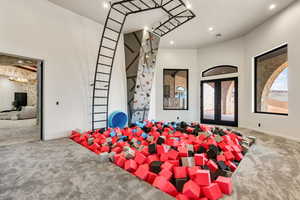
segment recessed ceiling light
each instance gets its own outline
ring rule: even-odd
[[[170,42],[171,45],[174,45],[175,42],[172,40]]]
[[[109,8],[109,3],[107,2],[103,2],[103,6],[105,9]]]
[[[277,7],[276,4],[272,4],[269,6],[269,10],[273,10]]]
[[[186,6],[187,9],[191,9],[192,8],[192,4],[191,3],[187,1]]]
[[[213,31],[215,29],[213,27],[209,27],[208,29],[209,31]]]
[[[146,26],[144,26],[144,30],[147,31],[150,29]]]
[[[17,63],[22,64],[25,62],[22,60],[18,60]]]

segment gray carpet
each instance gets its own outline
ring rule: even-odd
[[[23,143],[37,141],[39,141],[41,137],[40,134],[39,126],[36,125],[36,120],[34,119],[31,119],[27,120],[0,120],[0,146],[4,146],[9,145]]]
[[[247,129],[243,129],[239,129],[244,135],[252,135],[258,138],[257,144],[252,147],[250,151],[243,160],[238,169],[233,175],[234,189],[234,194],[230,197],[224,198],[228,200],[234,199],[239,200],[300,200],[300,143],[295,141],[290,140],[275,136],[272,136]]]
[[[91,200],[96,199],[111,200],[158,199],[174,199],[152,187],[148,184],[139,180],[135,177],[110,163],[101,163],[96,155],[70,140],[66,139],[61,139],[44,142],[37,142],[0,147],[0,199],[28,200],[49,199],[87,199]],[[234,194],[223,199],[248,200],[252,199],[261,200],[295,200],[300,198],[300,144],[296,142],[244,129],[240,129],[246,134],[255,135],[259,138],[257,143],[244,159],[233,177],[234,187]]]
[[[68,139],[62,139],[46,142],[37,142],[0,147],[0,200],[56,200],[67,199],[82,200],[86,199],[91,200],[101,199],[106,200],[129,200],[136,199],[151,200],[155,197],[163,200],[173,199],[171,197],[154,188],[148,184],[137,179],[132,175],[110,163],[101,163],[97,155]]]
[[[41,140],[40,139],[40,135],[38,126],[33,126],[31,127],[26,127],[6,128],[0,128],[0,146],[4,146],[9,145],[23,143],[37,141]]]

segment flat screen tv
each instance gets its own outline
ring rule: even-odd
[[[22,93],[16,92],[15,95],[15,101],[18,106],[27,106],[27,93]]]

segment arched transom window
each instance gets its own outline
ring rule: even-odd
[[[206,77],[220,75],[235,73],[239,72],[238,71],[238,68],[236,66],[226,65],[222,65],[220,66],[216,66],[202,72],[202,77]]]

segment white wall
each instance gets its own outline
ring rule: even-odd
[[[189,49],[179,49],[175,50],[169,49],[159,49],[158,53],[155,76],[155,85],[154,89],[155,97],[154,95],[155,103],[155,115],[150,115],[157,120],[176,121],[179,116],[179,120],[192,121],[199,120],[199,110],[194,108],[198,108],[198,100],[200,84],[199,85],[198,76],[199,72],[197,66],[197,50]],[[163,110],[163,69],[166,68],[177,69],[175,68],[183,69],[189,69],[189,110]],[[151,103],[153,103],[153,97]]]
[[[85,130],[90,129],[91,96],[92,90],[90,85],[92,82],[100,38],[102,25],[57,6],[45,0],[1,0],[0,13],[0,52],[41,59],[45,61],[44,66],[44,131],[45,139],[52,139],[67,136],[72,129],[79,128]],[[112,79],[111,91],[115,91],[110,98],[110,108],[126,111],[126,92],[124,76],[124,49],[123,45],[119,45],[114,72]],[[57,101],[61,102],[59,106],[54,103]],[[120,44],[123,44],[122,39]]]
[[[199,78],[199,82],[206,79],[223,78],[235,76],[239,77],[238,87],[239,91],[238,92],[239,94],[242,92],[243,82],[244,75],[243,71],[245,67],[244,64],[244,48],[243,39],[239,38],[234,40],[221,43],[211,46],[204,48],[198,50],[198,64],[200,72],[198,76]],[[220,65],[230,65],[238,67],[239,73],[235,74],[227,75],[223,75],[205,78],[201,78],[201,73],[209,68]],[[239,103],[239,110],[245,105],[243,102],[242,95],[239,95],[238,99]],[[240,113],[239,118],[239,125],[243,118],[243,117]],[[199,97],[199,103],[200,101],[200,95]]]
[[[289,46],[288,49],[289,75],[289,115],[287,116],[255,114],[250,106],[244,106],[240,112],[244,114],[243,125],[245,127],[253,128],[267,132],[287,137],[300,139],[299,127],[300,111],[300,105],[299,107],[300,97],[299,89],[300,81],[299,77],[300,71],[300,28],[299,24],[300,20],[300,2],[296,1],[295,3],[278,15],[255,29],[244,37],[245,43],[245,55],[246,53],[245,62],[246,65],[244,73],[248,76],[245,76],[244,99],[245,105],[249,105],[253,104],[253,96],[250,91],[252,90],[253,86],[252,82],[253,80],[253,59],[255,56],[267,51],[287,42]],[[258,129],[257,124],[260,122],[263,125]]]
[[[239,124],[240,126],[259,130],[265,132],[291,138],[300,139],[299,129],[298,125],[300,117],[300,108],[299,104],[300,96],[299,89],[300,81],[299,77],[300,71],[300,61],[299,57],[300,47],[300,28],[299,24],[300,18],[300,2],[298,1],[280,13],[241,38],[204,48],[198,50],[198,60],[201,71],[206,68],[221,64],[230,64],[239,66]],[[253,62],[255,56],[277,47],[286,42],[289,44],[288,52],[289,68],[289,115],[287,116],[256,114],[253,111],[253,103],[254,99],[253,90],[254,85]],[[261,128],[258,127],[257,123],[261,123]]]

